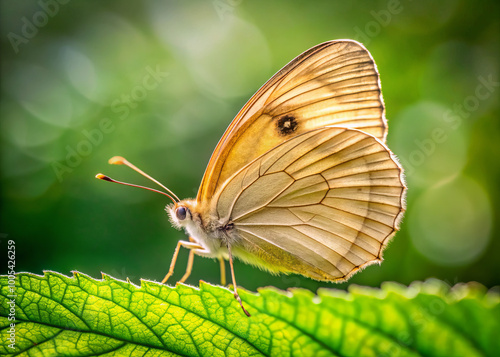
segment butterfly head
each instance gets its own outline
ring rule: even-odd
[[[165,209],[169,215],[170,221],[175,228],[179,229],[186,228],[195,223],[196,219],[196,215],[193,215],[193,212],[195,212],[196,200],[184,200],[178,202],[167,205]]]

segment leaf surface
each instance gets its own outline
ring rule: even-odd
[[[8,276],[0,276],[0,355],[37,356],[288,356],[494,356],[500,349],[500,311],[499,296],[476,284],[460,285],[452,289],[436,279],[406,287],[393,283],[386,283],[379,289],[351,286],[349,292],[321,288],[316,295],[304,289],[293,289],[288,293],[271,288],[263,288],[256,294],[239,289],[241,296],[252,317],[245,316],[229,289],[201,282],[199,288],[183,285],[171,287],[143,279],[140,286],[104,275],[101,281],[77,272],[71,278],[51,271],[42,276],[26,273],[16,274],[15,289],[8,285]],[[13,333],[9,317],[12,301],[15,302],[15,333]],[[11,332],[15,337],[15,348],[12,348]]]

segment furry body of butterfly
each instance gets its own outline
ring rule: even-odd
[[[181,201],[167,188],[163,186],[174,203],[166,208],[173,226],[179,229],[184,228],[190,241],[179,241],[169,271],[163,282],[171,276],[180,246],[190,249],[187,271],[180,281],[185,281],[190,274],[194,255],[229,260],[236,297],[247,315],[237,293],[232,256],[274,273],[297,273],[314,279],[326,281],[343,281],[363,267],[381,261],[384,248],[398,229],[405,207],[406,188],[402,168],[385,143],[387,127],[378,71],[370,54],[358,41],[338,40],[319,44],[300,55],[279,71],[252,96],[231,123],[215,148],[204,175],[196,198]],[[111,163],[123,163],[159,183],[122,158],[114,158]],[[100,179],[113,180],[98,174]]]

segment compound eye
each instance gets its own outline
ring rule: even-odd
[[[186,207],[181,206],[176,209],[176,215],[178,219],[182,221],[182,220],[186,219],[187,214],[187,210]]]

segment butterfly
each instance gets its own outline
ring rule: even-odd
[[[405,209],[406,188],[402,166],[386,145],[387,125],[378,71],[372,56],[364,46],[353,40],[334,40],[314,46],[291,61],[256,92],[235,117],[216,146],[206,169],[196,198],[181,200],[169,189],[121,157],[111,158],[110,163],[127,165],[160,185],[166,192],[149,189],[166,195],[173,201],[166,208],[173,227],[186,230],[189,239],[178,241],[169,272],[162,282],[166,282],[172,275],[180,247],[189,249],[188,267],[180,282],[184,282],[191,273],[194,255],[219,259],[221,266],[221,280],[225,286],[225,260],[229,261],[235,297],[246,315],[250,316],[238,295],[233,264],[234,257],[273,273],[298,274],[320,281],[339,282],[346,280],[362,268],[382,261],[382,252],[398,229]],[[102,174],[98,174],[96,178],[121,183]]]

